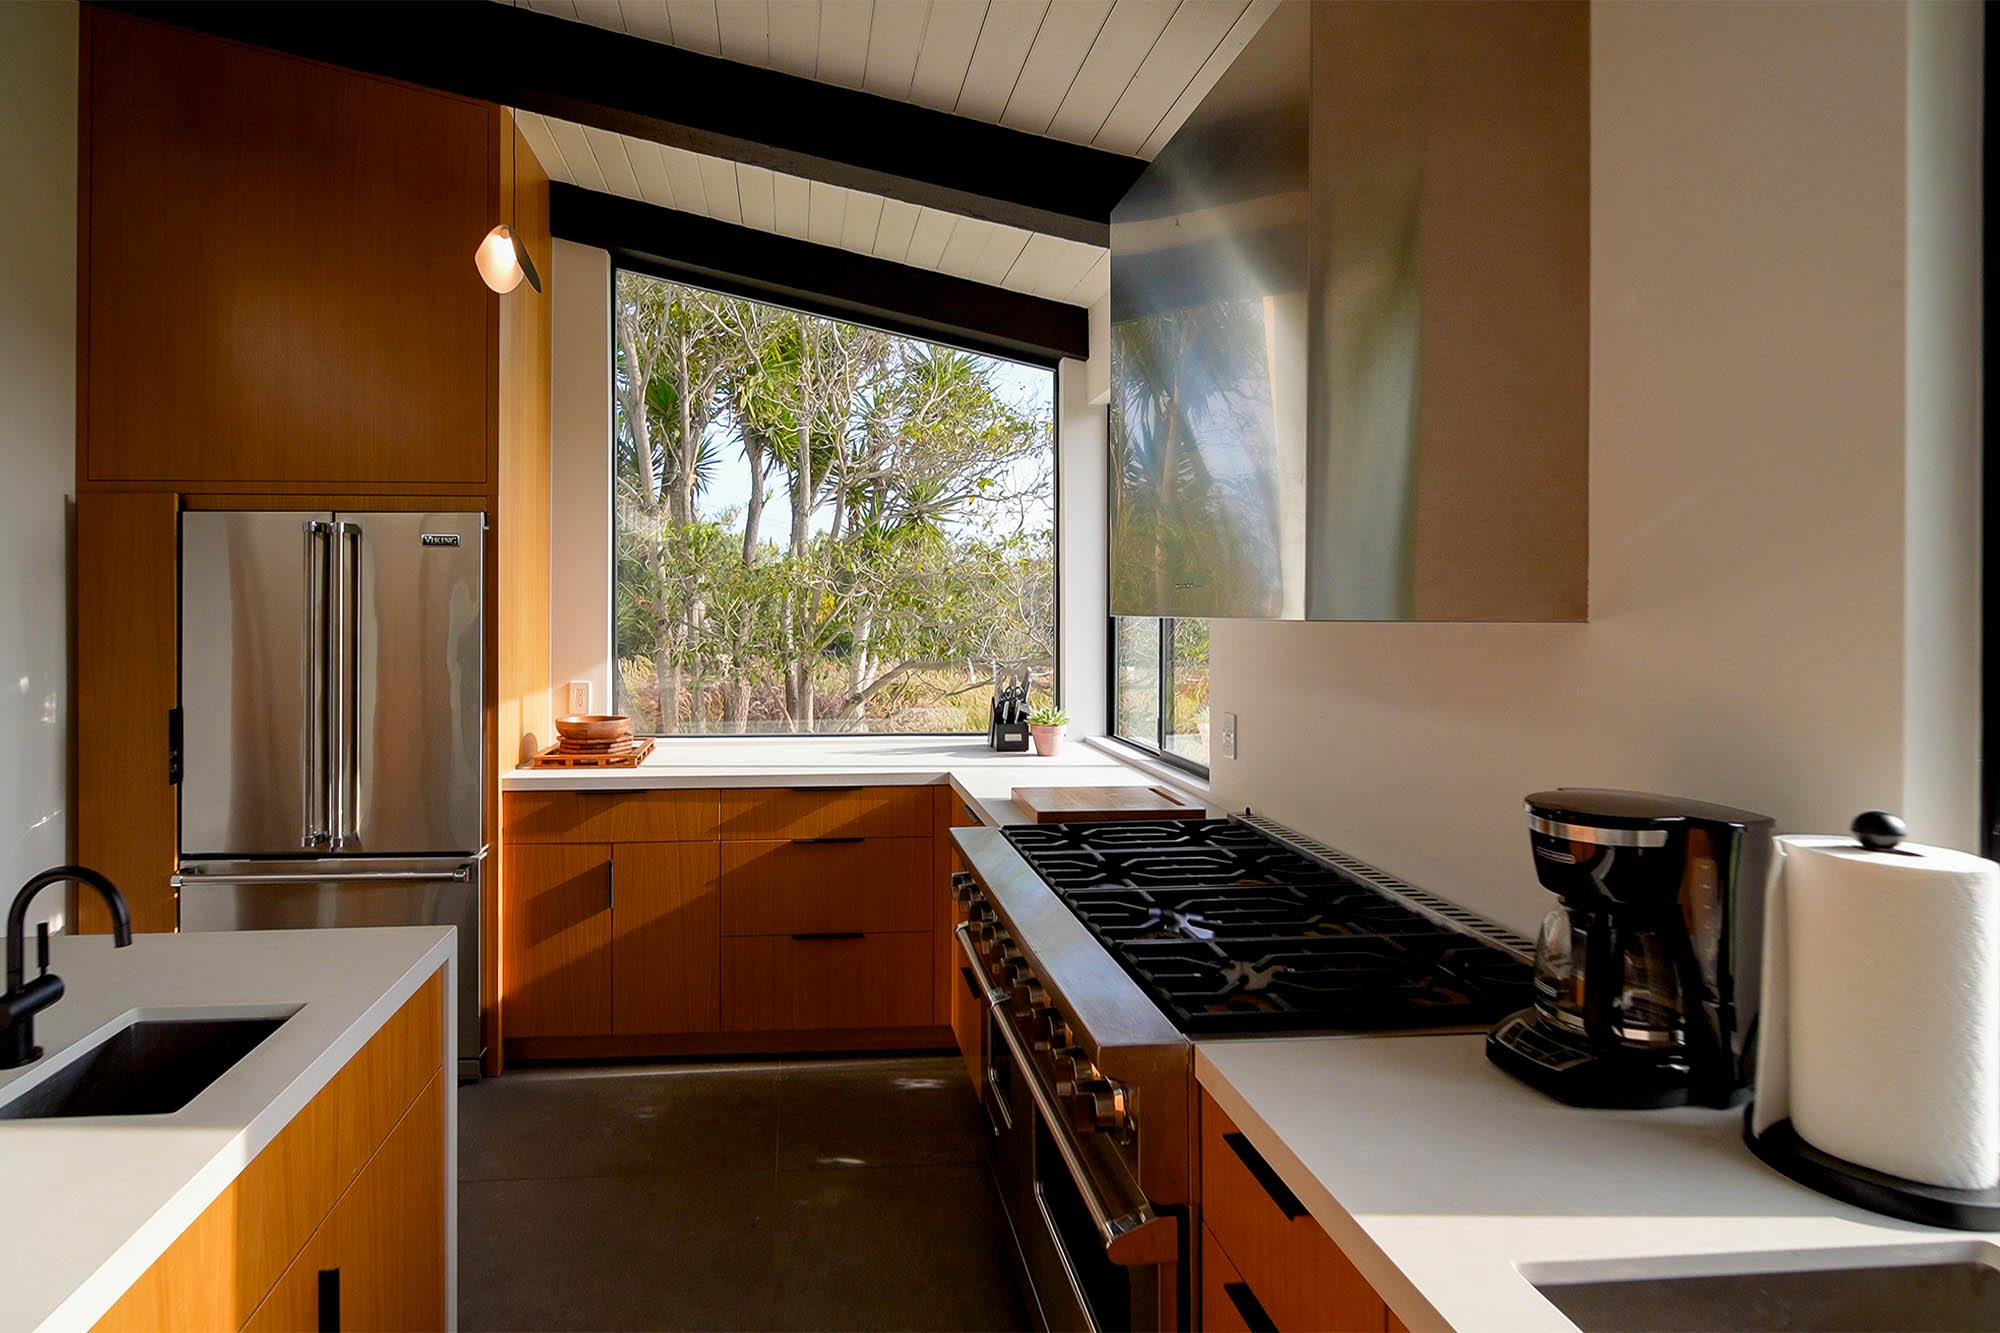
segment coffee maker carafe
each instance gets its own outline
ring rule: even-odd
[[[1678,798],[1614,790],[1561,789],[1530,795],[1525,804],[1538,879],[1559,899],[1543,923],[1536,946],[1533,1005],[1506,1018],[1489,1035],[1485,1049],[1495,1064],[1567,1103],[1598,1107],[1654,1107],[1690,1102],[1726,1108],[1748,1084],[1751,1067],[1745,1044],[1758,1001],[1764,888],[1773,820],[1752,812]]]

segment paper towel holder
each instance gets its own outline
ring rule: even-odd
[[[1875,851],[1898,851],[1898,845],[1907,835],[1907,826],[1901,818],[1887,811],[1869,810],[1856,816],[1849,827],[1862,847]],[[1898,853],[1908,855],[1913,853]]]
[[[1935,1227],[1981,1231],[2000,1230],[2000,1188],[1972,1190],[1935,1186],[1872,1170],[1820,1150],[1801,1138],[1789,1118],[1778,1121],[1759,1136],[1754,1130],[1754,1105],[1745,1108],[1743,1137],[1753,1154],[1766,1164],[1795,1181],[1825,1195],[1880,1214]]]

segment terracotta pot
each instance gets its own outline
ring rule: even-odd
[[[1049,726],[1030,724],[1029,728],[1037,753],[1045,757],[1053,757],[1060,752],[1065,731],[1065,725]]]

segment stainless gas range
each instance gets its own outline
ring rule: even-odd
[[[1190,1213],[1196,1202],[1194,1038],[1485,1028],[1528,1002],[1527,943],[1444,901],[1265,820],[1222,820],[1035,825],[954,831],[970,871],[955,877],[962,990],[974,1022],[959,1024],[993,1133],[993,1171],[1013,1233],[1019,1267],[1045,1329],[1187,1328]]]

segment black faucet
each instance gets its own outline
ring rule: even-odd
[[[38,975],[32,983],[25,980],[25,923],[29,904],[40,890],[52,884],[71,881],[96,889],[110,911],[115,947],[128,947],[132,942],[129,909],[120,891],[103,875],[86,867],[66,865],[47,869],[28,880],[17,893],[8,914],[6,941],[6,992],[0,996],[0,1069],[13,1069],[38,1059],[43,1052],[33,1041],[34,1014],[58,1001],[65,991],[61,977],[49,974],[49,939],[46,921],[38,927]]]

